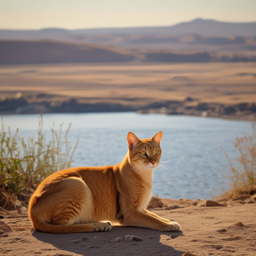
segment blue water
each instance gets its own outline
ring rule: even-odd
[[[59,125],[64,122],[64,129],[72,122],[72,126],[68,137],[73,145],[79,137],[79,144],[74,156],[74,161],[73,166],[95,166],[112,165],[121,162],[127,151],[127,146],[126,137],[128,132],[132,131],[140,138],[149,138],[161,130],[163,131],[162,148],[163,153],[160,167],[154,171],[153,186],[153,195],[158,195],[161,197],[168,197],[176,199],[183,198],[189,198],[193,199],[202,198],[209,198],[220,193],[222,188],[226,189],[228,185],[226,176],[230,174],[228,162],[223,152],[223,148],[232,160],[238,156],[238,154],[232,144],[237,136],[242,136],[245,134],[251,134],[251,129],[250,122],[242,121],[232,121],[219,119],[181,116],[169,116],[156,114],[146,115],[141,115],[134,113],[108,113],[100,114],[47,114],[43,115],[44,125],[44,130],[48,139],[50,139],[50,130],[54,124],[54,128],[59,128]],[[7,115],[3,117],[6,128],[9,126],[13,129],[19,127],[19,135],[25,137],[36,136],[38,125],[39,115]]]

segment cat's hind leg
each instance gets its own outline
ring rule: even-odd
[[[30,218],[35,229],[45,232],[54,233],[68,233],[83,232],[106,231],[111,230],[111,224],[108,222],[90,223],[93,219],[93,205],[91,192],[89,188],[81,178],[77,177],[68,177],[57,182],[53,182],[46,186],[41,188],[42,192],[40,196],[36,193],[32,196],[29,209]]]

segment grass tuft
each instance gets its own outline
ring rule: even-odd
[[[242,194],[249,194],[251,195],[256,193],[256,134],[255,123],[252,123],[252,135],[249,136],[237,137],[233,145],[237,149],[239,153],[239,157],[234,161],[237,163],[235,168],[233,163],[230,159],[225,151],[224,152],[229,162],[232,173],[230,177],[231,183],[231,189],[222,195],[218,197],[219,200],[226,199],[226,200],[234,198]]]
[[[9,127],[7,131],[5,129],[3,120],[1,117],[0,144],[0,206],[9,209],[16,208],[15,203],[16,199],[21,197],[24,189],[36,189],[40,182],[48,176],[53,173],[60,170],[71,167],[71,163],[73,162],[73,156],[78,144],[78,140],[73,148],[67,138],[71,125],[71,123],[65,133],[63,130],[63,123],[60,127],[59,131],[55,131],[53,126],[51,130],[51,141],[46,142],[45,134],[43,134],[43,119],[41,114],[39,121],[37,139],[31,137],[26,140],[22,137],[18,136],[19,128],[13,135]]]

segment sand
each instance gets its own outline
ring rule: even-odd
[[[101,102],[116,103],[124,105],[141,106],[154,102],[158,102],[170,100],[183,100],[189,96],[195,99],[194,104],[198,102],[209,102],[230,104],[245,103],[255,103],[256,95],[256,63],[185,63],[175,64],[153,63],[149,64],[137,63],[120,63],[116,64],[72,64],[1,66],[0,75],[1,84],[0,89],[0,100],[10,97],[15,97],[17,92],[21,92],[30,103],[44,101],[60,101],[66,98],[76,98],[82,102],[91,103],[97,103]],[[37,97],[36,95],[42,93],[56,95],[48,99],[43,97]]]
[[[8,236],[4,237],[0,237],[0,254],[3,255],[175,255],[179,256],[184,254],[188,256],[193,255],[256,255],[256,196],[248,199],[224,202],[227,206],[206,207],[203,201],[161,199],[164,204],[163,208],[154,208],[152,211],[163,217],[179,222],[183,228],[178,232],[161,232],[143,228],[114,226],[110,232],[79,233],[73,234],[49,234],[31,230],[31,225],[27,216],[17,215],[17,213],[13,212],[17,217],[0,211],[1,219],[12,228],[12,232],[6,233]],[[128,242],[124,239],[126,235],[135,235],[140,237],[144,241],[136,242],[137,241]],[[120,242],[109,241],[118,237],[122,237]],[[236,226],[237,222],[242,222],[242,226]]]

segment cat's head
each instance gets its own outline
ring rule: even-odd
[[[149,139],[138,139],[136,135],[134,133],[130,132],[129,132],[127,136],[128,148],[129,148],[128,157],[130,164],[135,168],[152,170],[152,171],[158,167],[160,160],[162,152],[160,147],[161,139],[163,134],[162,131],[161,131]]]

